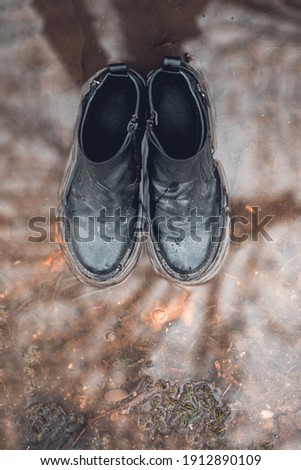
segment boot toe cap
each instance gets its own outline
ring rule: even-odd
[[[180,242],[173,240],[160,240],[155,246],[155,250],[161,266],[164,267],[165,271],[174,278],[184,282],[187,281],[199,280],[210,268],[217,252],[220,246],[221,240],[215,241],[209,233],[200,240],[193,239],[190,234]]]

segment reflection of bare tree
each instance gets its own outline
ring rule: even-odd
[[[160,65],[164,55],[177,55],[182,53],[181,49],[183,41],[193,38],[200,37],[201,33],[197,20],[205,11],[208,4],[208,0],[191,0],[188,7],[181,0],[167,1],[153,0],[144,0],[138,3],[133,0],[125,2],[121,0],[113,0],[112,4],[117,12],[120,19],[120,23],[126,42],[126,49],[129,53],[131,66],[135,67],[142,73],[146,74],[152,69]]]
[[[84,82],[94,73],[103,67],[106,61],[105,57],[99,52],[98,37],[92,25],[93,19],[89,13],[87,7],[86,2],[75,0],[65,0],[61,2],[54,7],[52,3],[46,0],[34,0],[33,5],[44,19],[44,34],[50,42],[75,83],[80,85]]]
[[[276,2],[271,3],[271,2],[263,4],[260,0],[248,0],[244,2],[244,5],[249,11],[253,12],[267,15],[269,19],[271,18],[277,21],[281,18],[285,22],[289,22],[296,27],[295,35],[293,36],[295,39],[299,39],[298,24],[300,20],[301,16],[301,12],[300,3],[296,0],[280,0]],[[240,6],[239,0],[233,0],[229,3]],[[274,34],[275,30],[271,28],[268,32]]]

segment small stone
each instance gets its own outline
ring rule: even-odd
[[[108,402],[114,403],[119,401],[125,398],[128,394],[125,390],[121,389],[114,389],[105,393],[104,398],[105,401]]]
[[[273,418],[274,414],[271,410],[265,409],[261,411],[260,415],[262,419],[269,419]]]
[[[275,434],[277,431],[277,424],[275,419],[274,418],[274,414],[271,410],[267,409],[263,409],[260,414],[261,420],[262,418],[261,424],[262,431],[269,434]]]
[[[301,450],[301,442],[300,435],[295,435],[297,436],[293,436],[286,440],[281,443],[279,447],[279,450]]]
[[[279,429],[279,437],[281,441],[287,439],[292,436],[296,433],[296,427],[293,421],[290,416],[286,415],[280,415],[278,419]]]
[[[126,376],[125,375],[122,371],[118,370],[114,370],[112,376],[112,381],[117,385],[124,384],[126,380]]]
[[[162,322],[166,319],[167,315],[167,313],[163,310],[160,308],[156,308],[152,313],[152,317],[154,321],[158,322]]]
[[[107,333],[106,336],[106,340],[110,342],[111,342],[115,341],[116,337],[116,334],[112,331],[111,331]]]

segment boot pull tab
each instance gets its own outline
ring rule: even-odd
[[[163,70],[169,72],[179,73],[180,69],[181,62],[181,58],[180,57],[166,56],[165,55],[164,61]]]
[[[109,65],[109,68],[110,74],[115,75],[122,75],[126,76],[127,74],[127,68],[126,64],[120,63],[115,63],[117,64],[113,64]]]

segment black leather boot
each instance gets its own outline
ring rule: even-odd
[[[228,199],[225,178],[221,164],[213,158],[212,118],[210,112],[210,105],[204,80],[201,74],[184,63],[178,57],[165,57],[164,66],[150,73],[147,80],[149,107],[149,116],[147,124],[148,158],[147,168],[149,181],[148,204],[149,234],[148,239],[148,249],[151,260],[159,271],[169,279],[185,285],[199,284],[208,280],[214,275],[226,250],[228,239],[227,233],[229,222]]]
[[[141,214],[141,143],[145,128],[145,83],[139,75],[122,64],[113,64],[95,75],[85,86],[77,124],[71,158],[66,173],[61,192],[61,205],[58,211],[63,250],[69,265],[76,276],[83,282],[101,287],[111,286],[121,281],[129,274],[138,258],[140,247],[137,227]]]

